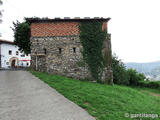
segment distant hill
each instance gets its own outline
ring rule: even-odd
[[[140,63],[136,63],[132,62],[128,63],[125,63],[127,69],[132,68],[132,69],[136,69],[139,73],[144,73],[146,75],[153,76],[151,77],[156,77],[160,75],[160,61],[156,61],[156,62]]]

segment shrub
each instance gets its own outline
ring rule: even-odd
[[[139,79],[139,81],[142,81],[147,80],[144,74],[143,73],[139,73],[138,75]]]
[[[156,88],[154,89],[160,88],[160,84],[156,82],[149,82],[147,86],[147,87],[152,88]]]
[[[115,84],[126,85],[136,86],[140,84],[144,84],[143,83],[139,83],[139,81],[143,81],[147,78],[143,75],[145,74],[139,73],[135,70],[133,69],[129,69],[127,70],[123,62],[119,59],[118,58],[116,55],[113,55],[112,58],[112,65],[113,77],[113,81]]]
[[[143,81],[139,81],[138,84],[139,87],[147,87],[147,82]]]
[[[145,77],[142,73],[139,74],[136,70],[132,69],[128,69],[127,72],[129,79],[129,85],[136,86],[137,86],[139,81],[144,81]]]
[[[153,82],[143,81],[139,81],[138,84],[139,87],[145,87],[155,89],[160,89],[160,83],[158,82]]]
[[[129,85],[128,76],[124,63],[119,59],[118,58],[116,55],[113,55],[112,58],[112,66],[113,76],[113,80],[114,84],[127,85]]]

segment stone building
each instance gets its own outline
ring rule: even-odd
[[[92,22],[93,21],[99,21],[103,22],[102,29],[106,29],[107,31],[107,22],[111,19],[109,18],[83,18],[85,19],[76,18],[72,19],[68,18],[60,19],[61,18],[49,19],[45,19],[29,18],[26,20],[30,22],[31,32],[31,39],[30,37],[31,45],[31,60],[32,58],[31,64],[32,68],[39,71],[57,74],[75,78],[80,79],[91,78],[90,72],[88,70],[86,64],[85,66],[81,65],[82,57],[81,52],[82,48],[79,37],[80,32],[79,27],[80,24],[83,20],[83,22],[88,21]],[[103,51],[104,55],[105,53],[108,58],[107,61],[106,71],[103,75],[103,81],[112,80],[111,59],[111,46],[110,35],[108,34],[104,43],[105,47]]]

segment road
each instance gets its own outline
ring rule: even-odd
[[[94,118],[90,116],[87,112],[75,104],[64,97],[55,90],[51,88],[40,80],[32,75],[32,74],[26,71],[0,71],[0,120],[95,120]]]

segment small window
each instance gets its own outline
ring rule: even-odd
[[[10,49],[9,51],[9,55],[12,55],[12,51]]]
[[[46,56],[47,52],[46,48],[44,48],[44,49],[44,53]]]
[[[73,53],[76,53],[76,48],[74,47],[73,49]]]
[[[29,65],[28,61],[26,65],[28,66]]]
[[[19,53],[20,52],[16,51],[16,55],[19,55]]]
[[[21,57],[25,57],[25,54],[22,54]]]
[[[9,62],[6,62],[6,65],[9,65]]]
[[[62,48],[59,48],[59,54],[63,53],[62,52]]]

